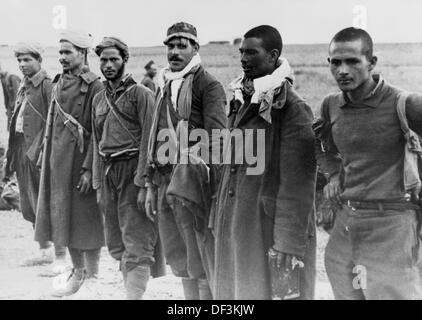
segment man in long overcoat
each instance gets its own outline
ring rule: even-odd
[[[278,286],[279,279],[271,276],[270,264],[281,273],[287,270],[292,275],[295,268],[299,268],[299,298],[313,299],[315,268],[314,196],[316,168],[313,149],[314,139],[312,128],[313,117],[311,109],[301,97],[296,93],[291,84],[292,77],[290,68],[286,59],[280,58],[282,42],[279,32],[271,26],[260,26],[250,30],[245,34],[240,47],[241,61],[244,74],[231,84],[235,96],[230,104],[229,127],[233,132],[240,132],[244,137],[244,149],[232,143],[232,153],[239,160],[239,154],[247,156],[249,147],[253,147],[256,163],[243,161],[232,161],[224,166],[217,197],[216,211],[210,222],[214,226],[215,244],[215,269],[213,287],[213,292],[216,299],[265,299],[276,298],[281,290]],[[292,292],[281,297],[298,295],[293,279],[290,283]]]
[[[37,157],[40,149],[51,95],[52,85],[51,79],[45,70],[41,68],[43,49],[38,43],[18,43],[14,50],[20,68],[24,77],[17,94],[15,109],[11,121],[7,154],[6,179],[9,179],[15,172],[19,186],[20,206],[24,219],[28,221],[35,226],[36,208],[39,185],[39,169],[36,165]],[[48,264],[54,262],[54,254],[51,242],[47,241],[39,241],[40,253],[24,262],[22,266],[28,266]],[[57,246],[56,255],[58,265],[64,263],[66,248]]]
[[[103,221],[96,199],[96,195],[92,188],[92,160],[91,117],[93,97],[103,88],[98,76],[89,71],[87,64],[87,51],[92,45],[92,39],[90,35],[69,30],[62,33],[60,40],[60,61],[63,67],[63,73],[55,77],[52,98],[53,102],[49,111],[42,160],[40,191],[38,202],[36,226],[36,241],[51,240],[57,245],[67,246],[72,260],[73,270],[62,286],[57,287],[53,294],[57,296],[70,295],[78,291],[85,278],[93,279],[97,276],[100,250],[104,244]]]

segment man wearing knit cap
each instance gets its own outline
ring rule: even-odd
[[[151,60],[146,64],[144,68],[145,68],[146,72],[145,76],[141,82],[141,84],[142,84],[148,88],[154,93],[155,93],[156,87],[154,80],[155,75],[156,77],[157,72],[157,68],[153,60]]]
[[[7,126],[8,131],[9,129],[11,119],[14,109],[16,97],[20,83],[20,79],[17,75],[9,73],[1,68],[0,64],[0,81],[2,86],[4,99],[4,103],[6,110],[6,114],[8,119]]]
[[[93,186],[98,192],[100,205],[105,216],[105,227],[106,241],[109,251],[113,258],[120,261],[120,266],[126,290],[126,298],[130,300],[139,300],[143,297],[151,271],[151,266],[155,263],[154,252],[158,239],[158,227],[146,217],[144,208],[137,206],[137,197],[139,188],[136,183],[144,188],[145,182],[141,174],[145,168],[149,134],[154,103],[153,95],[145,86],[137,84],[130,74],[124,73],[129,57],[128,46],[118,38],[106,37],[96,46],[95,51],[99,57],[101,70],[105,78],[104,87],[93,99],[93,139],[94,143]],[[164,258],[157,262],[162,263],[161,270],[165,269]],[[134,171],[138,173],[134,178]]]
[[[97,278],[100,249],[104,245],[103,222],[96,200],[96,195],[92,188],[92,158],[93,150],[91,130],[92,98],[103,88],[98,76],[89,71],[87,57],[88,50],[91,46],[92,40],[89,34],[79,32],[65,31],[60,35],[60,62],[63,68],[63,73],[56,76],[53,82],[52,103],[48,113],[44,147],[41,162],[42,166],[41,173],[40,191],[38,201],[35,237],[39,241],[53,241],[55,245],[67,246],[72,260],[73,268],[70,273],[65,273],[54,280],[54,296],[64,296],[71,295],[78,291],[86,278],[88,287]]]
[[[212,299],[209,285],[212,275],[214,256],[213,237],[207,225],[215,186],[218,179],[218,167],[200,159],[196,163],[183,164],[179,161],[175,164],[163,162],[161,150],[166,146],[160,137],[163,132],[184,129],[191,131],[197,129],[205,130],[210,137],[213,129],[224,129],[226,124],[225,106],[226,98],[222,85],[201,66],[196,27],[184,22],[179,22],[169,28],[164,43],[167,47],[167,56],[169,64],[158,76],[159,87],[156,96],[156,104],[149,144],[146,178],[147,195],[145,205],[148,216],[153,220],[158,213],[159,230],[163,245],[166,259],[176,276],[181,277],[186,299]],[[174,146],[179,144],[178,137],[169,140]],[[192,144],[181,152],[190,154]],[[140,193],[139,202],[144,201]]]
[[[14,113],[11,119],[7,156],[7,164],[5,170],[6,180],[16,172],[19,188],[21,209],[24,219],[30,222],[35,228],[36,208],[39,185],[39,169],[35,166],[41,147],[48,109],[51,99],[52,84],[51,79],[45,70],[41,68],[43,49],[39,43],[18,43],[14,50],[20,69],[24,77],[17,94]],[[51,241],[39,241],[40,254],[24,262],[22,266],[33,266],[53,263],[54,259],[53,247]],[[57,246],[56,250],[57,266],[65,264],[66,248]]]

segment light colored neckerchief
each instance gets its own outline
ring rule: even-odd
[[[172,104],[174,109],[177,110],[177,100],[180,88],[185,79],[185,75],[190,72],[193,68],[201,63],[201,58],[198,52],[191,60],[187,66],[182,70],[178,72],[171,72],[169,65],[163,69],[159,72],[157,81],[162,93],[167,81],[171,81],[170,89],[171,93],[171,98]]]
[[[271,120],[270,113],[274,95],[275,92],[284,85],[288,78],[294,81],[294,72],[286,58],[280,56],[279,61],[279,65],[272,74],[257,78],[253,80],[254,93],[251,98],[251,103],[257,104],[261,104],[259,112],[261,117],[262,117],[271,124]],[[245,75],[243,74],[229,84],[229,88],[233,93],[234,99],[238,101],[243,105],[244,101],[242,92]]]

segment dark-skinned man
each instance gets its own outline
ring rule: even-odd
[[[176,276],[181,277],[186,299],[212,299],[209,284],[212,276],[214,259],[214,241],[208,223],[211,201],[218,178],[218,165],[211,165],[197,158],[199,163],[195,164],[191,162],[184,164],[180,161],[166,163],[160,159],[160,152],[165,144],[159,137],[164,132],[188,131],[190,133],[197,128],[211,137],[212,129],[224,129],[226,124],[225,106],[226,98],[222,85],[201,66],[196,28],[186,22],[179,22],[169,28],[164,43],[167,47],[167,57],[169,64],[158,76],[159,89],[157,90],[155,111],[149,144],[149,148],[146,184],[148,191],[145,204],[147,213],[153,220],[158,210],[158,224],[166,260]],[[174,146],[182,144],[177,137],[169,137],[169,142]],[[178,155],[190,153],[193,143],[184,147]],[[138,201],[143,202],[141,193]],[[174,150],[167,150],[172,154]],[[158,209],[156,206],[158,196]]]
[[[150,89],[153,93],[155,93],[156,87],[154,80],[155,75],[156,77],[157,72],[157,68],[153,60],[151,60],[144,66],[146,73],[144,77],[140,83]]]
[[[14,109],[15,105],[16,97],[19,87],[21,79],[16,75],[8,72],[2,69],[0,64],[0,79],[3,91],[4,101],[8,121],[7,124],[7,129],[9,130],[10,123]]]
[[[346,28],[336,33],[329,46],[329,58],[330,70],[341,92],[330,94],[323,101],[321,109],[321,117],[317,122],[317,136],[322,143],[318,143],[317,154],[321,167],[329,176],[329,181],[324,190],[324,195],[339,207],[334,225],[325,253],[325,262],[327,273],[336,299],[422,299],[418,265],[420,254],[417,213],[420,208],[412,202],[411,192],[405,187],[405,147],[406,141],[398,119],[397,106],[403,102],[410,129],[422,135],[422,95],[413,93],[409,94],[407,99],[398,99],[402,91],[386,82],[380,74],[373,74],[378,59],[373,54],[373,42],[370,36],[365,30],[354,28]]]
[[[99,77],[90,71],[88,66],[87,55],[89,49],[92,45],[92,37],[86,33],[77,31],[67,30],[60,35],[60,56],[59,60],[63,68],[63,73],[56,76],[53,81],[52,102],[48,116],[42,162],[40,189],[37,210],[37,215],[35,237],[37,241],[53,241],[54,244],[68,247],[73,267],[71,272],[60,275],[53,282],[53,295],[61,297],[71,295],[77,292],[85,280],[94,291],[95,281],[98,275],[98,267],[101,248],[104,244],[103,219],[96,201],[96,194],[92,187],[92,165],[93,147],[91,133],[91,125],[92,103],[93,98],[103,87]]]
[[[52,84],[51,79],[41,65],[43,49],[39,43],[18,43],[14,50],[23,78],[17,94],[15,108],[11,121],[7,154],[6,177],[7,181],[16,172],[19,189],[20,205],[23,217],[35,227],[36,209],[38,195],[40,171],[36,164],[41,147],[48,109],[51,99]],[[30,266],[52,264],[56,255],[56,267],[65,265],[66,248],[57,246],[55,255],[51,241],[39,241],[40,254],[25,261],[22,266]]]
[[[215,269],[213,291],[216,299],[280,299],[296,297],[303,299],[312,299],[314,294],[315,262],[314,199],[316,166],[313,152],[314,136],[312,129],[313,116],[311,109],[292,87],[292,71],[286,59],[281,58],[282,40],[278,31],[273,27],[264,25],[253,28],[245,34],[240,46],[240,59],[244,74],[230,84],[234,94],[230,104],[229,129],[245,134],[245,146],[254,146],[254,152],[263,164],[261,170],[254,172],[250,171],[251,165],[244,162],[225,162],[217,195],[217,202],[214,220],[215,252]],[[284,285],[270,270],[275,270],[276,274],[287,272],[292,274],[294,268],[299,268],[299,288],[294,289],[295,283],[291,282],[291,291],[282,292]],[[228,152],[244,154],[246,151],[233,144]],[[253,132],[257,140],[247,141],[246,131]],[[262,152],[257,152],[257,146],[263,148]],[[259,140],[259,131],[264,133]]]
[[[145,188],[144,173],[147,157],[148,141],[154,104],[152,92],[142,85],[138,85],[130,74],[124,73],[129,57],[129,48],[123,41],[114,37],[106,37],[94,49],[100,60],[101,71],[106,79],[105,88],[96,95],[93,102],[94,172],[93,185],[98,190],[100,205],[105,216],[105,226],[106,242],[110,253],[115,259],[120,261],[120,268],[123,275],[126,291],[126,298],[130,300],[139,300],[143,297],[151,271],[151,267],[155,262],[154,253],[158,238],[158,226],[147,218],[143,205],[138,208],[137,199],[139,189],[138,184]],[[134,172],[139,173],[134,178]]]

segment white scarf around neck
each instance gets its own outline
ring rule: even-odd
[[[286,80],[286,78],[294,79],[294,73],[287,59],[283,57],[279,58],[280,65],[275,69],[273,73],[253,80],[254,92],[251,99],[251,103],[259,103],[262,99],[263,95],[281,86]],[[244,103],[243,96],[241,89],[243,85],[244,74],[234,80],[230,85],[230,87],[234,92],[235,99],[240,101],[242,104]]]
[[[186,66],[183,70],[176,72],[172,72],[169,65],[168,65],[163,69],[159,72],[157,81],[160,88],[161,92],[163,92],[164,87],[168,81],[172,81],[170,86],[171,92],[171,99],[174,109],[177,110],[177,103],[178,93],[181,86],[184,80],[184,76],[192,70],[197,65],[201,64],[201,59],[199,53],[197,53]]]

